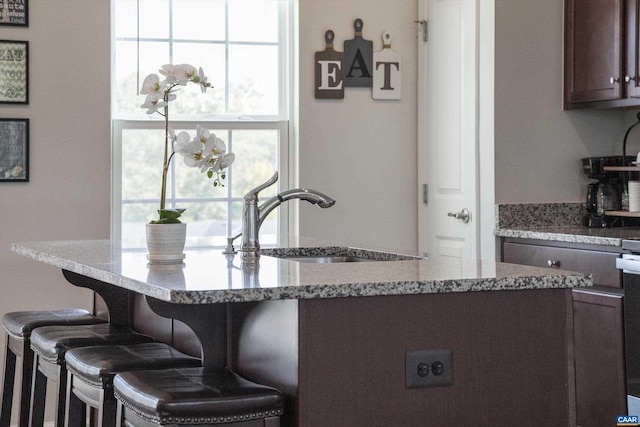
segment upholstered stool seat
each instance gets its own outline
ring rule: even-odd
[[[224,424],[248,426],[261,426],[278,427],[283,409],[283,396],[279,390],[251,382],[226,369],[214,370],[206,370],[202,368],[183,368],[177,369],[128,372],[118,374],[114,379],[114,394],[118,402],[118,426],[181,426],[196,425],[200,426]]]
[[[142,344],[87,347],[72,349],[66,352],[65,357],[68,374],[67,387],[67,408],[66,415],[68,422],[64,423],[69,426],[84,426],[86,419],[86,405],[98,409],[98,424],[102,427],[116,426],[116,403],[113,393],[113,379],[117,372],[151,369],[162,369],[176,367],[196,367],[201,365],[200,359],[182,353],[168,345],[161,343],[144,343]]]
[[[34,355],[30,347],[30,339],[32,331],[38,327],[54,325],[63,326],[97,324],[107,322],[92,315],[88,311],[80,309],[69,309],[67,310],[39,311],[22,311],[6,313],[2,319],[2,325],[6,332],[5,363],[2,396],[2,406],[0,416],[0,427],[9,427],[11,423],[11,418],[13,395],[16,373],[16,358],[21,358],[21,383],[19,404],[18,421],[17,426],[22,427],[28,427]]]
[[[65,362],[65,354],[69,349],[89,346],[129,344],[153,342],[154,338],[140,334],[127,327],[108,324],[63,327],[57,326],[46,326],[35,329],[31,335],[31,347],[34,352],[34,377],[32,395],[31,426],[36,427],[43,426],[46,392],[47,379],[57,381],[56,412],[55,426],[62,426],[64,422],[67,374]]]

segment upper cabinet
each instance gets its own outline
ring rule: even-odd
[[[639,0],[565,0],[565,76],[564,109],[626,107],[640,106],[639,27]]]

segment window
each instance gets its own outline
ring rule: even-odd
[[[172,160],[167,189],[167,207],[187,208],[182,217],[188,223],[187,246],[223,246],[227,237],[241,232],[242,198],[245,193],[268,179],[277,170],[280,175],[279,185],[286,186],[289,143],[289,34],[290,0],[113,0],[113,74],[112,81],[113,173],[112,236],[121,239],[125,248],[145,248],[144,224],[156,217],[159,203],[164,135],[163,118],[157,114],[149,115],[140,107],[145,97],[137,93],[145,76],[168,63],[187,63],[203,68],[213,87],[203,95],[195,85],[187,85],[170,106],[170,125],[176,132],[186,130],[194,135],[196,123],[207,128],[225,141],[228,150],[236,153],[236,161],[228,170],[224,188],[216,188],[198,169],[186,167],[179,155]],[[261,228],[261,243],[276,242],[286,213],[282,211],[270,216]],[[279,187],[274,186],[260,193],[261,199],[274,195]]]

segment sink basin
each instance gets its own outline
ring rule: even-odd
[[[305,256],[285,257],[281,257],[288,259],[286,260],[294,261],[312,263],[333,263],[356,262],[361,262],[376,261],[367,257],[333,255],[313,255],[311,256]]]
[[[399,261],[406,260],[421,259],[420,257],[363,249],[349,247],[336,246],[332,247],[285,248],[261,249],[261,255],[270,256],[298,262],[323,264],[336,263],[365,262],[382,261]]]

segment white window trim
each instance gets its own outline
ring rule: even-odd
[[[278,166],[279,178],[277,185],[279,190],[298,185],[299,168],[298,153],[298,91],[299,81],[298,77],[299,63],[298,52],[299,26],[298,0],[286,0],[286,13],[281,13],[279,17],[288,19],[288,26],[280,26],[282,45],[280,52],[280,84],[282,90],[279,97],[280,111],[288,116],[288,120],[276,116],[270,117],[262,116],[254,118],[244,116],[240,118],[225,116],[225,120],[216,120],[212,121],[198,120],[197,122],[211,130],[222,129],[234,130],[253,129],[274,129],[280,131],[280,140]],[[125,128],[151,128],[156,126],[147,119],[136,119],[116,118],[112,106],[111,119],[111,218],[110,235],[112,240],[120,240],[122,231],[122,133]],[[279,212],[278,235],[278,242],[288,242],[299,233],[298,208],[297,203],[290,203],[285,207],[281,207]],[[194,125],[195,121],[171,123],[176,127]],[[111,64],[115,61],[115,44],[111,44]],[[112,19],[111,26],[111,39],[114,40],[115,26]],[[111,17],[115,12],[115,2],[111,1]],[[162,128],[163,122],[157,121],[158,129]],[[288,110],[283,109],[283,105],[288,105]],[[288,62],[286,55],[281,54],[288,52]],[[111,84],[113,97],[113,81]]]
[[[121,162],[122,132],[127,129],[155,129],[162,130],[165,122],[158,120],[112,119],[112,174],[111,178],[112,194],[111,239],[119,240],[122,232],[121,226],[122,222],[121,214],[122,210],[122,173]],[[290,144],[290,120],[249,120],[244,116],[242,120],[222,121],[223,120],[209,121],[200,120],[196,121],[172,121],[172,126],[176,128],[191,128],[198,124],[212,131],[221,130],[275,130],[279,132],[278,163],[278,170],[286,170],[290,162],[289,158]],[[290,232],[290,214],[289,209],[283,209],[279,212],[278,235],[278,241],[287,240]],[[289,173],[279,173],[278,188],[289,188]],[[240,169],[234,173],[241,173]]]

